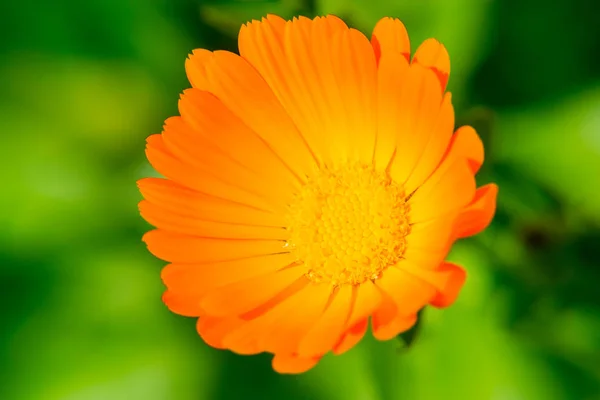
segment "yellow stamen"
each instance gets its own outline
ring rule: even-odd
[[[353,285],[378,279],[386,268],[398,262],[403,256],[406,246],[406,237],[409,233],[408,206],[403,188],[395,183],[384,173],[375,172],[371,167],[357,165],[341,169],[325,169],[305,184],[290,207],[288,217],[288,229],[291,234],[286,246],[306,267],[306,276],[315,283],[329,283],[334,286],[349,284]]]

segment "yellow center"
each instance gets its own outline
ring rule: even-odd
[[[395,183],[384,173],[378,173],[369,167],[357,165],[337,170],[323,170],[303,187],[290,207],[288,218],[288,228],[290,236],[286,246],[306,268],[306,276],[312,281],[318,283],[329,283],[334,286],[347,284],[354,285],[362,283],[370,279],[375,281],[387,267],[396,263],[402,258],[406,247],[406,237],[410,229],[408,218],[408,207],[403,188]]]

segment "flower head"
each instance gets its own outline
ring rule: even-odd
[[[141,215],[156,228],[143,237],[153,255],[169,262],[161,275],[167,287],[163,300],[173,312],[198,318],[197,331],[209,345],[243,354],[274,353],[273,366],[278,372],[297,373],[312,368],[325,353],[343,354],[361,340],[370,324],[375,338],[386,341],[413,326],[418,311],[426,305],[445,307],[454,302],[465,279],[465,270],[444,260],[454,240],[478,233],[488,225],[494,213],[497,187],[492,184],[476,189],[474,176],[483,161],[483,145],[472,127],[455,128],[450,93],[444,93],[450,70],[449,55],[441,44],[431,38],[420,45],[411,60],[408,35],[401,21],[384,17],[375,27],[371,41],[333,15],[311,20],[302,17],[289,21],[271,15],[243,26],[239,34],[239,56],[229,52],[196,50],[186,62],[186,71],[193,88],[184,91],[179,103],[180,116],[167,119],[162,133],[147,138],[147,158],[166,179],[148,178],[138,181],[144,199],[140,204]]]

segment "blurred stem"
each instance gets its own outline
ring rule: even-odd
[[[425,308],[422,308],[417,314],[417,320],[414,326],[408,330],[398,335],[397,338],[404,343],[404,349],[410,348],[414,343],[418,336],[420,332],[423,318],[425,312]]]
[[[316,16],[317,12],[317,4],[316,0],[305,0],[304,5],[304,11],[305,15],[312,17]]]

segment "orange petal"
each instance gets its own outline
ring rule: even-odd
[[[345,127],[346,131],[343,140],[348,143],[349,149],[348,154],[351,161],[359,161],[366,164],[372,162],[377,130],[376,109],[377,69],[374,54],[367,38],[360,32],[353,28],[336,36],[337,40],[333,48],[334,52],[331,56],[334,63],[334,68],[333,72],[340,89],[342,101],[342,108],[339,115],[346,120],[345,124],[339,128]],[[313,43],[323,43],[318,39],[313,39]]]
[[[376,285],[381,294],[381,302],[379,307],[375,311],[372,316],[371,320],[372,328],[374,336],[377,336],[377,332],[385,331],[387,326],[391,323],[398,314],[398,310],[394,300],[388,293],[384,291]]]
[[[279,157],[265,142],[262,138],[249,128],[212,93],[195,89],[187,89],[178,104],[182,118],[172,118],[167,121],[164,133],[164,139],[167,146],[172,153],[188,159],[190,163],[206,168],[225,181],[236,183],[250,191],[259,190],[258,194],[264,194],[271,198],[281,198],[283,202],[287,202],[298,182]]]
[[[404,184],[415,169],[421,156],[425,151],[430,141],[438,139],[435,130],[442,102],[442,95],[439,89],[439,84],[434,74],[429,70],[417,64],[410,67],[400,86],[397,82],[380,82],[380,85],[385,85],[390,90],[397,90],[389,95],[392,104],[386,106],[380,104],[381,107],[392,107],[387,115],[380,113],[380,120],[379,133],[383,129],[391,129],[397,136],[397,145],[394,160],[391,164],[390,175],[397,183]]]
[[[326,308],[330,295],[328,288],[317,284],[310,284],[302,291],[288,301],[284,302],[273,311],[273,321],[269,330],[264,338],[265,346],[266,351],[277,353],[288,353],[297,351],[299,343],[306,334],[316,323],[322,315]]]
[[[413,276],[430,285],[436,289],[436,293],[430,304],[441,307],[449,306],[456,298],[463,284],[466,277],[466,272],[459,266],[447,262],[443,262],[434,269],[425,269],[407,259],[395,265],[394,268],[397,268]]]
[[[169,310],[179,315],[191,317],[197,317],[205,314],[200,306],[200,299],[196,295],[181,293],[175,293],[167,291],[162,294],[162,300]]]
[[[232,350],[239,353],[246,353],[250,351],[267,351],[275,353],[290,353],[295,352],[301,339],[323,313],[329,294],[325,287],[307,282],[297,293],[287,297],[255,318],[226,335],[222,343]],[[246,314],[243,318],[247,319],[252,312]]]
[[[299,355],[308,357],[325,353],[332,349],[341,335],[352,310],[352,287],[345,285],[338,289],[328,307],[312,329],[306,335],[300,343],[298,350]]]
[[[412,223],[419,223],[450,214],[458,213],[461,208],[465,206],[472,200],[475,193],[475,182],[473,174],[463,159],[459,157],[454,157],[450,155],[442,162],[442,164],[424,184],[418,188],[415,194],[411,198],[409,202],[410,206],[410,219]]]
[[[495,213],[496,207],[496,201],[499,187],[495,184],[489,184],[477,189],[474,199],[461,213],[455,224],[455,230],[457,237],[462,238],[478,234],[484,230],[491,222]]]
[[[317,128],[316,120],[305,115],[313,115],[317,112],[312,103],[306,101],[306,95],[295,96],[294,93],[301,93],[301,77],[295,77],[284,43],[284,33],[288,22],[277,16],[270,15],[260,21],[253,21],[243,26],[240,30],[238,38],[238,43],[240,55],[252,64],[265,80],[288,113],[312,152],[320,162],[326,154],[325,149],[319,137],[314,134]],[[330,40],[329,34],[326,40]]]
[[[314,169],[315,160],[307,144],[265,81],[256,70],[243,58],[233,53],[225,51],[219,51],[195,50],[186,62],[186,72],[193,87],[214,93],[241,121],[263,139],[267,144],[298,177],[303,177]],[[268,17],[272,20],[279,17]],[[281,20],[281,24],[285,25],[285,21]]]
[[[371,320],[373,333],[374,337],[379,340],[387,340],[394,337],[413,326],[416,322],[416,314],[406,316],[398,312],[398,308],[394,300],[390,295],[383,291],[382,292],[383,300],[379,308],[375,312]]]
[[[382,301],[382,294],[370,280],[364,283],[353,287],[352,302],[353,302],[352,311],[348,320],[345,325],[346,332],[342,334],[338,342],[333,349],[336,354],[340,354],[348,350],[358,342],[364,333],[360,334],[354,333],[353,329],[359,322],[364,321],[378,309]]]
[[[274,227],[283,227],[287,224],[283,215],[265,211],[239,203],[222,199],[192,190],[170,180],[158,178],[144,178],[137,182],[141,193],[148,202],[160,206],[166,210],[180,214],[191,219],[196,219],[234,224],[252,225]]]
[[[413,224],[407,239],[407,244],[404,258],[414,264],[426,269],[433,269],[437,268],[447,255],[454,238],[454,225],[456,217],[453,215],[436,218],[422,223]]]
[[[192,153],[202,162],[208,155],[206,150],[210,149],[219,152],[245,168],[268,178],[273,178],[285,183],[291,176],[280,157],[267,145],[263,139],[247,126],[212,93],[196,89],[187,89],[183,94],[179,102],[179,108],[182,118],[175,118],[174,123],[178,122],[173,132],[173,136],[183,136],[180,140],[182,147],[195,145],[194,149],[186,149],[191,152],[196,149],[201,153]],[[203,151],[204,146],[209,148]]]
[[[350,328],[363,319],[371,315],[380,305],[382,301],[381,293],[371,281],[368,281],[353,288],[353,306],[351,315],[345,327]]]
[[[235,315],[240,316],[245,313],[253,310],[275,299],[281,301],[301,289],[305,283],[306,279],[302,274],[303,269],[296,267],[290,267],[278,271],[255,277],[211,290],[204,295],[201,302],[201,307],[209,314],[215,316],[231,316]]]
[[[430,302],[436,293],[435,288],[430,284],[406,272],[395,267],[390,267],[384,271],[383,277],[376,281],[376,285],[381,289],[384,294],[384,299],[380,307],[373,315],[372,323],[374,338],[381,340],[387,340],[412,327],[416,321],[416,315],[417,311]]]
[[[401,54],[408,62],[410,58],[410,40],[406,29],[404,25],[400,20],[394,18],[386,17],[378,21],[372,33],[371,43],[378,63],[382,54],[393,53]]]
[[[144,234],[143,240],[152,254],[161,259],[171,262],[194,263],[209,263],[233,260],[257,256],[276,254],[285,252],[283,246],[285,242],[270,240],[248,240],[224,239],[197,237],[173,233],[157,229]]]
[[[200,315],[200,301],[206,292],[211,289],[246,280],[279,270],[293,263],[296,259],[287,253],[256,257],[206,264],[173,263],[168,265],[162,270],[161,277],[168,290],[163,296],[163,302],[173,311],[181,314],[190,315],[190,311],[185,311],[186,307],[193,311],[191,315]]]
[[[378,83],[377,120],[378,128],[373,162],[378,170],[382,171],[387,169],[395,153],[398,142],[398,120],[397,116],[398,112],[398,99],[400,94],[401,88],[408,85],[409,72],[409,65],[406,59],[398,52],[386,52],[382,57],[379,63],[378,74]]]
[[[373,51],[367,39],[357,31],[351,30],[337,17],[329,16],[312,20],[301,18],[286,22],[283,31],[275,20],[267,18],[260,22],[253,22],[241,28],[239,36],[240,54],[252,64],[264,78],[288,113],[319,160],[331,164],[343,163],[355,152],[361,157],[370,158],[375,135],[374,106],[376,65]],[[358,137],[354,133],[358,128],[361,132],[360,146],[355,146]]]
[[[228,349],[237,354],[244,355],[252,355],[262,353],[266,350],[264,348],[260,343],[265,331],[263,327],[254,323],[254,321],[246,322],[225,334],[222,340],[222,347]]]
[[[227,183],[220,179],[211,171],[186,162],[172,154],[166,147],[162,135],[157,134],[148,137],[147,141],[146,154],[149,161],[156,170],[167,178],[175,182],[180,185],[208,195],[257,208],[264,211],[272,212],[276,212],[277,210],[273,203],[264,197],[240,188],[237,183]]]
[[[390,322],[384,325],[378,325],[373,331],[373,336],[377,339],[383,341],[389,340],[395,337],[401,333],[406,331],[413,327],[417,321],[417,315],[415,314],[410,315],[406,316],[401,314],[397,314]]]
[[[167,288],[175,292],[186,293],[202,293],[209,289],[226,285],[245,280],[279,270],[291,264],[295,261],[295,257],[287,253],[276,254],[204,264],[180,264],[174,263],[167,266],[161,271],[161,277]]]
[[[217,318],[208,316],[199,317],[196,327],[199,334],[204,341],[211,346],[219,349],[223,349],[227,348],[223,344],[223,339],[226,334],[231,331],[234,330],[246,322],[236,317]]]
[[[447,256],[451,246],[448,246],[444,252],[434,252],[423,249],[412,250],[409,255],[408,250],[405,254],[406,263],[410,265],[413,268],[418,269],[419,273],[414,272],[412,269],[406,269],[412,274],[419,277],[425,281],[429,282],[437,288],[441,288],[443,285],[438,282],[445,282],[447,276],[438,275],[436,271],[440,268],[438,267],[443,264],[444,260]]]
[[[438,274],[443,275],[446,281],[444,285],[438,292],[435,297],[431,300],[430,304],[436,307],[446,307],[454,303],[466,279],[466,271],[458,265],[447,262],[441,265],[437,272]]]
[[[452,152],[459,156],[465,157],[468,161],[470,167],[473,174],[477,173],[484,160],[484,150],[483,143],[474,129],[469,126],[462,126],[456,131],[452,137],[448,151],[449,153]]]
[[[312,368],[317,364],[321,357],[308,357],[310,358],[295,356],[297,355],[286,355],[276,354],[273,359],[272,362],[273,369],[277,372],[283,374],[297,374],[305,372]]]
[[[394,267],[390,267],[384,271],[383,276],[376,281],[376,285],[388,295],[394,302],[397,309],[397,313],[404,316],[408,316],[414,314],[430,301],[436,293],[435,288],[430,284],[412,275],[401,269]]]
[[[421,153],[415,166],[404,185],[406,193],[411,193],[426,181],[440,164],[441,161],[449,146],[454,128],[455,120],[454,110],[452,104],[450,93],[446,93],[444,97],[434,124],[427,142],[423,141],[420,149]]]
[[[215,82],[209,76],[209,69],[214,68],[214,63],[213,52],[205,49],[195,49],[185,62],[185,70],[189,81],[194,88],[196,88],[209,91],[220,97],[219,94],[211,90]]]
[[[230,185],[239,187],[248,192],[261,197],[267,202],[284,194],[290,196],[293,190],[289,188],[283,191],[275,191],[273,182],[269,186],[269,179],[259,179],[259,174],[255,173],[242,165],[233,158],[226,155],[213,144],[203,140],[202,135],[194,130],[179,117],[172,117],[166,121],[162,136],[165,147],[172,155],[186,165],[212,175],[220,181]],[[288,199],[284,197],[279,203],[284,203]],[[214,128],[210,131],[220,132],[218,128]],[[276,208],[277,203],[271,205]]]
[[[338,343],[334,346],[333,350],[334,354],[339,355],[344,353],[352,348],[361,341],[367,331],[368,325],[368,318],[364,318],[355,324],[342,335]]]
[[[286,230],[280,227],[269,227],[218,222],[192,218],[180,212],[175,212],[144,200],[139,203],[140,213],[145,220],[156,227],[171,232],[206,237],[232,239],[263,239],[286,240],[289,236]]]
[[[450,72],[450,61],[448,53],[445,47],[435,39],[430,38],[424,41],[418,48],[413,58],[413,63],[418,63],[432,69],[436,74],[440,82],[443,91],[445,90],[448,80]]]

